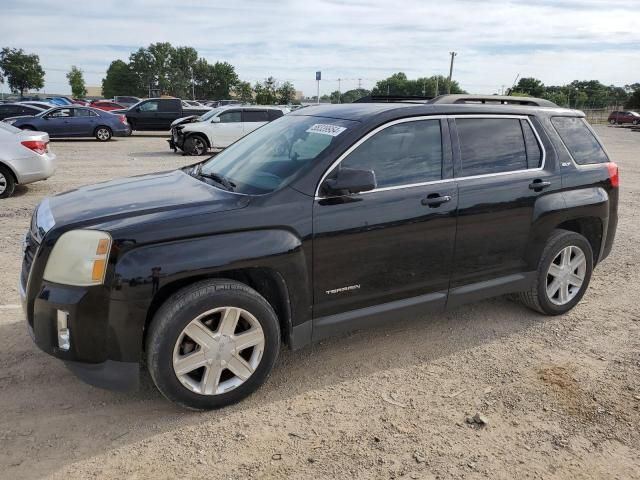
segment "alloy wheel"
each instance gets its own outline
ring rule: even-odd
[[[585,278],[587,263],[585,254],[578,246],[567,246],[560,251],[551,263],[547,273],[546,288],[546,292],[550,302],[556,305],[562,306],[568,303],[577,295],[581,288]]]
[[[7,180],[5,176],[1,173],[0,174],[0,195],[2,195],[5,191],[7,187]]]
[[[176,342],[173,353],[173,368],[176,376],[183,385],[193,392],[204,395],[218,395],[229,391],[245,383],[260,364],[265,349],[265,338],[263,330],[257,319],[246,310],[235,307],[222,307],[207,311],[195,318],[183,329]]]
[[[109,139],[110,137],[110,133],[107,129],[103,128],[102,128],[98,130],[96,134],[99,139],[103,141],[105,141]]]
[[[193,141],[193,153],[198,156],[203,154],[204,153],[206,148],[204,142],[201,138],[195,137],[194,137],[192,141]]]

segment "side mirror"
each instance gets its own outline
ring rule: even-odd
[[[220,123],[220,117],[214,117],[211,119],[211,123]]]
[[[377,185],[375,174],[373,170],[363,170],[347,168],[340,168],[333,178],[328,178],[323,182],[321,190],[325,195],[342,195],[351,194],[368,191],[375,189]]]

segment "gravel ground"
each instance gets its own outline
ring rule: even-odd
[[[444,314],[389,325],[322,342],[298,352],[283,350],[274,372],[265,386],[241,404],[218,411],[202,413],[184,412],[161,398],[146,375],[140,392],[127,394],[102,391],[79,382],[61,363],[40,352],[31,341],[22,320],[16,287],[20,264],[20,243],[34,205],[44,196],[110,178],[174,168],[193,160],[169,152],[164,138],[157,135],[135,136],[101,144],[94,141],[61,141],[51,144],[59,159],[58,173],[50,180],[19,189],[14,197],[0,202],[0,464],[2,478],[324,478],[515,479],[527,478],[616,479],[640,478],[640,314],[639,307],[640,213],[640,134],[602,126],[598,130],[614,160],[621,166],[622,191],[617,239],[612,255],[596,271],[585,299],[569,314],[555,318],[543,317],[503,298],[473,304]],[[481,413],[487,425],[466,423],[466,416]]]

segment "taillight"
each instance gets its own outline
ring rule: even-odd
[[[125,124],[127,123],[127,119],[125,115],[119,115],[119,118],[120,122]]]
[[[39,154],[45,154],[48,150],[48,142],[37,140],[32,140],[30,141],[22,141],[21,144],[27,148]]]
[[[608,162],[607,165],[608,170],[611,184],[613,188],[618,188],[619,186],[619,170],[617,164],[613,162]]]

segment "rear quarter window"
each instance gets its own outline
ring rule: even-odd
[[[576,163],[582,165],[590,164],[607,163],[609,160],[598,140],[586,124],[584,119],[575,117],[552,117],[551,121],[554,127],[561,138],[564,144]]]

